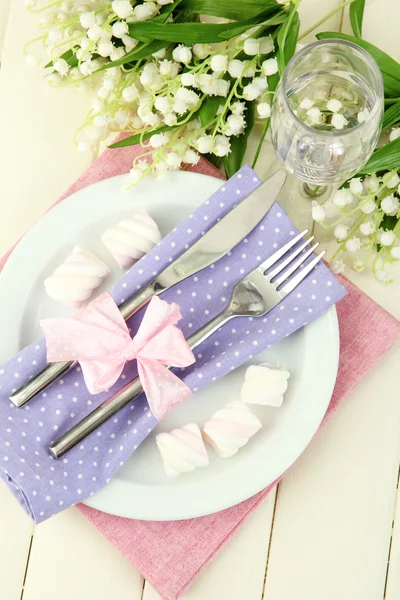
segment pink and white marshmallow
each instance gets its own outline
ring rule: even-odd
[[[132,217],[123,220],[113,227],[104,232],[101,238],[103,242],[121,268],[130,268],[134,263],[140,259],[150,250],[161,241],[161,234],[157,225],[150,215],[145,212],[135,213]]]
[[[47,293],[50,297],[68,306],[76,308],[80,308],[85,301],[91,296],[93,292],[102,282],[109,272],[109,267],[93,253],[83,250],[79,246],[75,246],[70,254],[61,265],[57,267],[53,274],[44,281],[44,285]]]
[[[230,401],[221,409],[215,412],[211,419],[204,424],[203,431],[204,438],[213,448],[220,457],[227,458],[236,454],[240,448],[247,444],[248,440],[253,436],[261,429],[262,425],[259,420],[243,402],[239,401]]]
[[[267,364],[261,364],[257,365],[252,365],[246,370],[244,382],[241,389],[241,397],[242,401],[248,404],[253,404],[276,407],[280,407],[283,402],[283,396],[287,389],[290,374],[287,370],[278,368]]]
[[[205,447],[199,427],[194,423],[190,423],[179,429],[175,429],[170,432],[159,433],[156,437],[156,442],[162,458],[166,474],[170,477],[175,477],[182,473],[193,472],[196,468],[208,466],[209,462],[207,451]]]

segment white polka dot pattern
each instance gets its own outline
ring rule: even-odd
[[[79,365],[70,371],[23,409],[18,409],[7,399],[20,382],[40,371],[46,364],[46,349],[43,338],[16,355],[0,368],[0,473],[27,512],[37,523],[84,499],[105,485],[156,424],[143,394],[61,460],[56,461],[48,454],[48,445],[99,404],[137,375],[135,361],[127,363],[120,380],[107,392],[92,397],[85,387]],[[252,356],[296,330],[325,311],[346,293],[325,265],[320,264],[300,286],[266,317],[257,319],[239,318],[227,324],[195,351],[197,362],[182,373],[182,377],[191,390],[200,389],[246,361]],[[228,301],[234,284],[274,251],[274,244],[283,245],[296,232],[284,211],[276,203],[256,228],[224,258],[163,294],[162,299],[179,304],[183,318],[179,325],[187,337],[221,311]],[[260,185],[260,181],[247,165],[241,170],[124,275],[111,292],[117,303],[132,295],[159,273],[235,205]],[[133,334],[138,328],[143,312],[139,311],[127,322]]]

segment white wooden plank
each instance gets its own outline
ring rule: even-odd
[[[2,53],[3,49],[3,45],[5,37],[5,34],[8,22],[8,17],[11,0],[3,0],[0,4],[0,65],[1,63]]]
[[[396,505],[393,517],[393,525],[391,545],[389,555],[389,561],[387,574],[385,600],[397,600],[400,595],[400,469],[398,483]]]
[[[23,512],[18,503],[3,483],[0,481],[0,598],[6,600],[19,600],[24,579],[27,561],[33,528],[33,525],[29,518]]]
[[[261,600],[272,520],[274,510],[275,492],[272,492],[261,504],[229,542],[196,579],[190,587],[180,596],[181,600],[253,600]],[[143,600],[161,600],[160,597],[150,584],[146,581]]]
[[[0,129],[2,137],[2,222],[9,225],[2,228],[0,243],[0,255],[5,252],[89,164],[90,157],[77,151],[72,140],[75,131],[83,121],[89,105],[89,96],[71,87],[55,89],[48,85],[40,71],[27,65],[22,52],[23,43],[37,36],[38,16],[28,12],[21,0],[12,0],[0,75]]]
[[[25,585],[23,600],[89,600],[109,600],[113,598],[120,600],[141,600],[143,585],[143,579],[136,569],[75,509],[70,509],[36,527]]]

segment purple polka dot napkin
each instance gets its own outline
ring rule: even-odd
[[[43,368],[46,363],[45,342],[43,338],[18,353],[0,368],[0,477],[4,479],[23,507],[35,522],[40,522],[84,499],[105,485],[157,423],[150,411],[145,396],[141,396],[59,461],[53,459],[48,452],[49,444],[137,375],[135,360],[127,364],[120,379],[109,392],[92,396],[86,389],[80,368],[74,368],[21,410],[9,402],[9,396],[20,383]],[[241,317],[227,323],[195,351],[196,363],[178,374],[194,392],[227,373],[267,347],[295,331],[324,312],[347,293],[325,265],[320,264],[293,292],[264,318]],[[239,244],[221,260],[162,294],[162,299],[179,304],[183,317],[180,326],[185,336],[189,336],[224,309],[229,300],[232,288],[237,282],[297,233],[280,204],[275,203],[257,227]],[[234,206],[260,185],[261,181],[248,166],[244,166],[211,197],[123,276],[110,292],[118,305],[149,282]],[[135,333],[143,315],[143,309],[129,320],[128,326]]]

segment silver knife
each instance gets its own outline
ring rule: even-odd
[[[151,282],[137,294],[122,304],[119,309],[125,321],[131,317],[155,295],[159,294],[215,262],[221,258],[251,232],[268,211],[277,197],[284,184],[286,177],[286,172],[282,169],[277,172],[235,207],[194,244],[164,270]],[[75,362],[61,362],[50,364],[10,396],[10,400],[18,407],[22,407],[35,396],[68,370]]]

